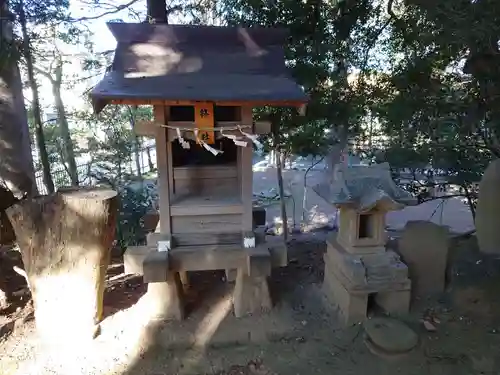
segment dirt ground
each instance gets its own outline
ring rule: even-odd
[[[203,374],[233,375],[296,374],[306,375],[339,373],[344,374],[451,374],[500,374],[500,259],[479,255],[474,237],[453,243],[456,254],[452,287],[445,295],[414,303],[411,314],[403,319],[421,336],[418,348],[404,358],[393,360],[382,359],[371,354],[364,344],[362,325],[339,329],[335,315],[325,308],[322,295],[324,232],[292,240],[290,247],[290,263],[288,267],[276,270],[270,280],[277,307],[268,316],[236,319],[227,312],[227,301],[210,296],[218,289],[218,296],[229,294],[232,286],[223,282],[223,275],[215,271],[192,275],[192,286],[188,291],[189,318],[183,323],[168,323],[150,322],[146,327],[148,307],[144,303],[145,287],[139,277],[123,276],[119,257],[115,258],[109,272],[105,301],[105,319],[102,326],[103,332],[90,349],[58,348],[56,356],[39,348],[27,296],[19,297],[2,318],[0,374],[118,374],[122,375]],[[225,314],[218,322],[216,311],[206,325],[202,318],[206,309],[210,310],[217,304]],[[431,333],[423,327],[422,317],[433,316],[437,331]],[[186,333],[198,331],[210,332],[204,341]],[[17,285],[14,289],[22,289],[23,280],[14,275]],[[187,345],[171,346],[172,342],[183,342]],[[232,341],[227,337],[239,337]]]

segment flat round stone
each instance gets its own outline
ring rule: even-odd
[[[372,318],[365,322],[364,327],[367,338],[376,346],[390,353],[402,353],[412,350],[418,343],[418,335],[406,325],[398,320],[387,318]]]

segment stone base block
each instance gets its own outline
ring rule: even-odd
[[[338,310],[340,320],[344,325],[349,326],[364,321],[366,318],[368,299],[368,293],[351,293],[347,290],[333,273],[325,273],[325,278],[323,286],[325,294],[330,303]]]
[[[165,282],[168,280],[169,270],[169,254],[168,252],[152,250],[146,257],[143,262],[143,279],[145,283],[150,283]]]
[[[237,273],[237,269],[226,269],[225,271],[226,281],[229,282],[235,282],[236,280]]]
[[[249,276],[247,270],[243,268],[237,269],[236,281],[233,299],[234,311],[235,317],[241,317],[252,314],[269,311],[272,307],[272,303],[269,291],[267,277],[253,277]]]
[[[166,282],[161,282],[149,283],[146,296],[151,307],[155,318],[166,320],[182,320],[184,317],[184,312],[183,289],[179,274],[173,272],[169,274]]]
[[[379,306],[384,309],[385,312],[391,315],[395,315],[408,314],[410,306],[411,294],[410,290],[402,290],[400,291],[383,292],[375,294],[375,303]]]
[[[143,275],[143,262],[146,257],[151,251],[156,249],[154,247],[142,246],[129,246],[123,255],[124,267],[124,272],[127,274],[132,274]]]
[[[190,283],[189,280],[189,276],[188,271],[180,271],[179,274],[180,280],[183,286],[185,287],[189,287]]]

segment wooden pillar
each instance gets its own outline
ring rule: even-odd
[[[173,179],[172,172],[171,148],[171,146],[168,140],[168,129],[164,127],[158,127],[156,135],[156,151],[158,174],[158,191],[160,218],[160,233],[164,235],[171,235],[170,201],[172,185],[171,183]],[[168,120],[168,107],[164,106],[154,106],[154,114],[155,122],[161,124],[167,124]]]
[[[240,179],[241,187],[241,197],[243,206],[242,229],[243,233],[253,232],[253,216],[252,212],[253,190],[253,145],[251,143],[246,147],[239,147],[240,155],[240,171],[241,175]],[[252,125],[253,121],[252,112],[253,108],[250,106],[243,106],[241,109],[241,120],[243,126]],[[246,132],[253,132],[253,130],[245,129]]]

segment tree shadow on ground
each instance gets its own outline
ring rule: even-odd
[[[190,345],[166,346],[167,337],[177,335],[178,325],[190,325],[189,320],[194,319],[199,320],[198,327],[194,332],[198,332],[204,320],[199,318],[201,309],[207,310],[207,299],[212,309],[220,300],[210,298],[216,290],[227,291],[232,289],[231,284],[224,282],[224,271],[193,272],[190,276],[190,286],[186,292],[187,318],[182,322],[150,322],[145,337],[146,348],[121,375],[136,375],[177,373],[178,374],[229,374],[268,375],[275,374],[260,359],[258,352],[261,344],[265,346],[269,343],[300,344],[304,334],[291,330],[281,334],[271,334],[255,341],[246,337],[244,341],[239,334],[243,325],[247,325],[251,335],[260,330],[273,329],[266,316],[274,314],[278,320],[282,317],[284,321],[292,318],[287,315],[281,315],[281,311],[289,310],[289,305],[294,310],[303,310],[305,301],[302,297],[305,289],[296,294],[298,287],[322,282],[323,272],[322,256],[325,248],[325,242],[314,240],[307,244],[301,242],[293,243],[290,248],[290,266],[274,270],[269,280],[271,292],[276,306],[273,312],[262,317],[235,318],[231,309],[228,316],[224,318],[219,327],[214,328],[219,331],[213,335],[204,346]],[[231,361],[226,358],[215,368],[213,363],[224,358],[225,349],[234,350],[243,350],[246,354]],[[220,340],[220,332],[227,331],[229,326],[234,333],[234,340]],[[295,324],[301,329],[305,328],[301,322],[302,318],[289,324]]]

